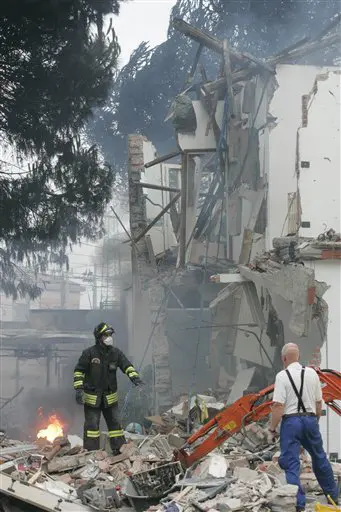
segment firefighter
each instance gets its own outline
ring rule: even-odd
[[[139,374],[121,350],[114,346],[114,340],[115,330],[109,325],[102,322],[94,329],[95,345],[84,350],[74,370],[74,388],[76,392],[76,403],[84,405],[85,418],[84,429],[84,448],[90,451],[99,449],[100,439],[100,432],[99,428],[101,411],[107,424],[111,448],[115,455],[119,453],[119,449],[125,442],[124,432],[120,424],[118,408],[117,378],[116,373],[118,368],[129,377],[133,384],[137,386],[142,384]]]

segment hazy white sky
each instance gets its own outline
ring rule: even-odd
[[[150,42],[150,46],[153,47],[161,43],[166,39],[169,21],[170,12],[176,1],[174,0],[129,0],[121,4],[120,15],[113,18],[113,26],[117,34],[121,48],[121,54],[119,63],[120,67],[126,64],[132,51],[143,41]]]
[[[151,48],[166,40],[170,14],[172,8],[177,0],[129,0],[121,4],[120,16],[113,16],[113,26],[118,37],[121,48],[121,55],[119,61],[119,66],[122,67],[127,63],[132,52],[143,41],[149,42]],[[84,272],[88,269],[93,270],[93,259],[96,248],[101,246],[101,241],[84,243],[80,246],[74,246],[70,259],[70,266],[73,271],[73,275],[69,276],[71,280],[76,280]],[[86,292],[81,295],[81,308],[88,309],[92,304],[92,288],[88,286]],[[103,292],[99,282],[98,289],[98,300],[100,301]]]

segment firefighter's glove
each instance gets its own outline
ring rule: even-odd
[[[82,405],[84,404],[84,393],[82,389],[78,389],[77,391],[76,389],[76,400],[77,404]]]
[[[136,386],[139,386],[143,385],[143,382],[139,376],[135,376],[131,378],[132,383]]]

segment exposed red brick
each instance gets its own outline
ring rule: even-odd
[[[315,300],[315,294],[316,290],[315,287],[311,287],[309,288],[308,289],[308,304],[310,305],[314,304]]]

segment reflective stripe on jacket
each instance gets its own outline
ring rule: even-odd
[[[118,368],[131,379],[140,375],[121,350],[115,347],[103,347],[99,345],[95,345],[85,350],[84,350],[74,370],[74,390],[80,389],[84,390],[84,398],[85,404],[94,407],[100,407],[102,398],[106,407],[114,406],[118,401],[117,386],[117,377],[116,373]]]

